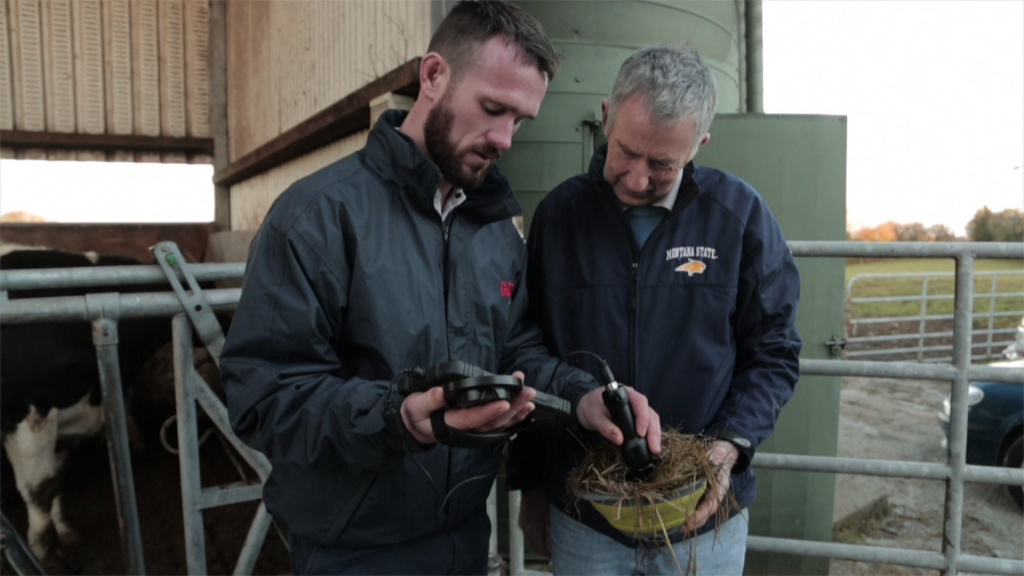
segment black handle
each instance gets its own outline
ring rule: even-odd
[[[652,479],[658,470],[658,465],[650,451],[645,437],[641,437],[637,435],[634,415],[630,406],[626,388],[620,385],[606,385],[602,395],[604,402],[610,413],[612,421],[622,431],[624,439],[621,449],[623,458],[630,472],[629,477],[643,481],[648,481]]]

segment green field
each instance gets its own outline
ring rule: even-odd
[[[994,307],[996,312],[1017,313],[995,318],[994,328],[1011,328],[1020,321],[1024,303],[1024,260],[976,260],[975,265],[974,314],[986,314]],[[939,272],[952,273],[955,269],[953,259],[880,259],[866,262],[846,265],[846,282],[858,274],[889,274]],[[919,276],[903,278],[874,278],[860,279],[855,283],[852,296],[856,298],[871,297],[893,297],[898,296],[919,297],[923,288],[923,278]],[[859,318],[918,315],[921,311],[921,304],[919,299],[897,302],[866,302],[849,305],[851,318]],[[952,295],[954,291],[954,280],[952,275],[940,278],[930,277],[927,282],[927,295]],[[928,300],[926,315],[953,314],[953,299]],[[1006,271],[1019,273],[994,276],[984,272]]]

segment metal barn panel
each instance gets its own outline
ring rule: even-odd
[[[188,106],[187,131],[188,136],[210,137],[209,104],[209,63],[207,58],[209,37],[209,4],[204,0],[185,0],[185,40],[186,89]]]
[[[132,46],[130,5],[129,0],[105,0],[102,5],[103,13],[104,66],[106,90],[105,95],[105,105],[109,114],[108,131],[114,134],[131,134],[133,129],[132,90]]]
[[[9,139],[4,154],[22,158],[62,158],[161,161],[159,152],[111,151],[111,142],[95,135],[160,136],[171,139],[161,146],[195,150],[196,142],[176,142],[174,138],[209,138],[209,84],[208,69],[209,0],[5,0],[0,18],[0,127]],[[167,160],[209,162],[208,153],[169,154]],[[56,137],[52,134],[91,135],[87,138]],[[37,141],[54,146],[50,149],[32,148]],[[105,147],[105,151],[88,149],[90,145]],[[113,146],[132,146],[121,140]]]
[[[74,46],[74,65],[76,117],[76,131],[80,133],[103,134],[106,128],[104,86],[104,71],[101,0],[75,0],[72,4],[72,15]],[[76,152],[76,158],[80,160],[101,161],[106,160],[106,155],[102,150]]]
[[[51,132],[73,132],[75,128],[74,85],[74,60],[72,44],[71,17],[71,0],[44,0],[41,5],[45,95],[46,109],[46,129]],[[69,159],[73,154],[63,151],[51,151],[47,156],[52,159]]]
[[[403,63],[423,53],[429,40],[431,3],[414,0],[382,2],[371,0],[337,1],[319,0],[306,2],[227,2],[227,49],[229,158],[234,161]]]
[[[158,5],[160,70],[160,131],[161,135],[181,137],[186,135],[186,111],[184,28],[184,6],[181,0],[161,0]],[[183,163],[186,159],[185,153],[162,153],[163,162]]]
[[[158,3],[154,0],[134,0],[130,3],[132,27],[134,132],[140,135],[156,136],[160,134],[159,66]],[[160,162],[160,153],[146,152],[135,154],[136,160]]]
[[[104,0],[102,4],[103,18],[105,106],[107,116],[107,134],[133,134],[134,128],[132,53],[131,13],[130,0]],[[132,161],[135,155],[129,151],[110,152],[109,159],[119,161]]]
[[[8,31],[8,17],[7,13],[8,3],[4,2],[0,7],[0,129],[11,130],[14,126],[14,109],[11,76],[10,42]]]
[[[12,44],[12,70],[15,122],[15,129],[45,131],[45,111],[40,6],[39,0],[22,0],[9,3],[10,11],[10,36]],[[18,150],[15,157],[29,159],[45,159],[45,151],[37,149]]]
[[[74,132],[76,127],[75,94],[75,65],[73,47],[71,0],[43,0],[41,5],[44,73],[44,85],[46,108],[46,127],[48,132]],[[48,150],[45,157],[52,160],[66,160],[75,158],[75,152],[66,150]]]
[[[259,227],[274,200],[295,181],[356,151],[364,146],[369,130],[364,130],[314,151],[308,154],[231,187],[230,193],[231,211],[231,230],[254,230]]]

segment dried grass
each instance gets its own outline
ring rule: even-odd
[[[590,505],[581,499],[581,494],[594,493],[609,495],[617,499],[617,507],[634,506],[639,524],[642,508],[669,501],[673,492],[700,479],[707,480],[706,495],[715,494],[719,488],[719,481],[715,466],[708,457],[707,452],[714,438],[683,434],[674,429],[669,428],[662,431],[662,449],[658,473],[648,482],[627,479],[628,469],[623,461],[619,447],[604,442],[588,452],[580,465],[570,471],[567,483],[570,501],[577,508]],[[666,547],[672,554],[678,567],[683,571],[672,547],[668,530],[662,521],[660,533],[654,540],[637,538],[642,547]],[[730,504],[736,505],[731,491],[716,512],[716,526],[720,526],[728,517]],[[686,573],[696,572],[696,558],[691,554]]]

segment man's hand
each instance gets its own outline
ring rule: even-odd
[[[739,456],[738,448],[729,442],[717,439],[708,450],[708,456],[715,465],[715,472],[718,478],[717,490],[705,492],[698,506],[688,520],[681,529],[685,534],[696,530],[703,526],[717,511],[731,485],[731,471]]]
[[[532,401],[536,396],[536,389],[525,387],[509,401],[503,400],[486,403],[470,408],[450,408],[445,414],[445,422],[449,427],[466,431],[485,432],[506,427],[523,420],[534,408]],[[412,393],[403,401],[400,410],[405,426],[420,445],[436,443],[429,417],[436,411],[446,407],[443,387],[435,386],[424,392]],[[525,378],[522,372],[516,371],[512,375],[521,379]]]
[[[614,423],[602,397],[603,388],[599,387],[582,397],[577,406],[577,417],[580,424],[585,429],[597,432],[617,446],[621,445],[624,440],[623,434]],[[653,455],[660,455],[661,445],[661,434],[660,417],[649,405],[646,396],[636,391],[632,387],[626,386],[636,425],[636,432],[638,436],[647,438],[648,445]]]
[[[544,556],[550,557],[552,553],[552,542],[550,518],[550,503],[542,487],[522,491],[518,522],[528,541],[535,551]]]

